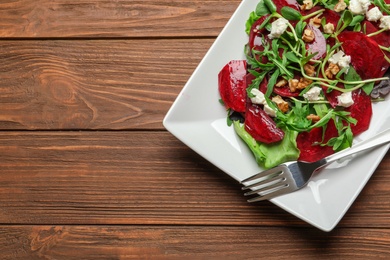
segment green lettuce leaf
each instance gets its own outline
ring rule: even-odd
[[[268,169],[276,166],[287,161],[293,161],[298,159],[300,151],[297,149],[296,139],[298,132],[287,129],[282,129],[285,133],[284,139],[280,142],[273,144],[266,144],[258,142],[246,131],[243,124],[238,121],[234,121],[233,124],[235,130],[238,135],[248,146],[254,155],[257,163],[263,168]]]

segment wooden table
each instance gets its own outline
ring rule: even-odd
[[[329,233],[322,232],[267,202],[249,205],[241,193],[239,184],[180,142],[163,128],[162,120],[180,91],[208,49],[239,4],[240,0],[201,0],[194,1],[172,0],[87,0],[81,1],[59,0],[2,0],[0,4],[0,204],[0,259],[150,259],[191,257],[206,259],[280,259],[311,259],[315,257],[327,259],[370,258],[390,256],[390,154],[386,156],[368,184],[335,230]]]

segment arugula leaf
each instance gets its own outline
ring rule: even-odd
[[[272,74],[268,82],[267,86],[267,90],[265,95],[266,97],[270,97],[270,96],[273,91],[273,89],[277,81],[277,77],[278,78],[280,74],[280,70],[278,69],[276,69]]]
[[[256,88],[259,89],[259,86],[264,79],[268,72],[269,71],[263,71],[259,72],[255,70],[249,70],[247,71],[256,77],[251,83],[246,90],[247,92],[248,97],[253,97],[253,94],[251,93],[252,89]]]

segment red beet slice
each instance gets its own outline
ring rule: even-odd
[[[323,130],[324,128],[321,127],[312,129],[310,132],[302,132],[298,134],[297,139],[297,147],[300,151],[300,155],[298,159],[300,161],[310,162],[314,162],[334,153],[333,147],[327,146],[316,145],[314,144],[322,142]],[[324,142],[326,143],[330,138],[338,136],[338,132],[332,119],[328,124],[326,130],[325,129]]]
[[[338,106],[338,99],[337,97],[342,94],[342,92],[337,90],[333,90],[329,92],[327,92],[328,88],[324,86],[322,87],[323,91],[323,92],[326,98],[329,102],[329,103],[333,108],[337,106]],[[337,87],[342,88],[344,88],[344,85],[342,83],[338,83],[337,86]]]
[[[267,32],[265,28],[262,28],[260,31],[258,28],[266,19],[269,15],[265,15],[260,18],[255,22],[252,25],[249,36],[249,46],[251,50],[254,48],[257,50],[261,51],[264,50],[262,39],[263,36],[265,32]]]
[[[382,77],[387,70],[389,65],[385,61],[383,53],[376,42],[365,35],[363,33],[350,31],[343,31],[337,38],[343,43],[342,47],[346,55],[351,55],[351,63],[355,69],[362,79],[366,79]],[[387,66],[384,66],[385,63]]]
[[[322,13],[322,17],[325,17],[325,21],[326,23],[330,23],[334,25],[334,28],[336,28],[339,20],[341,16],[340,15],[340,14],[334,11],[329,9],[324,9],[326,10]]]
[[[245,130],[256,140],[260,142],[269,144],[277,142],[282,140],[284,136],[284,132],[276,126],[276,123],[258,106],[253,104],[248,107],[245,116]]]
[[[380,45],[386,47],[390,47],[390,31],[388,30],[375,35],[370,37],[372,39]],[[366,27],[366,34],[370,34],[375,32],[379,30],[378,23],[375,23],[375,24],[368,21],[364,21],[363,26],[365,29]],[[389,57],[390,59],[390,53],[388,52],[383,52]]]
[[[280,97],[298,97],[300,93],[301,92],[291,92],[290,88],[286,85],[287,86],[279,87],[274,86],[273,91],[275,94],[282,96]]]
[[[238,112],[245,112],[246,108],[246,76],[247,72],[246,70],[247,64],[245,60],[233,60],[224,66],[224,68],[218,73],[219,87],[219,92],[222,99],[226,107]]]
[[[355,103],[348,108],[344,109],[352,114],[349,115],[357,120],[357,124],[355,125],[351,124],[351,129],[353,134],[356,135],[365,131],[369,128],[370,122],[372,115],[372,105],[370,96],[367,95],[363,90],[359,89],[360,90],[353,91],[352,94],[352,98],[354,102]]]

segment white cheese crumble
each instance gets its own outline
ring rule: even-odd
[[[309,101],[316,101],[320,99],[320,97],[321,89],[322,88],[314,86],[316,87],[313,87],[308,91],[304,94],[303,93],[303,97]]]
[[[375,22],[379,20],[383,17],[383,15],[381,11],[380,11],[378,7],[375,7],[373,8],[368,11],[367,10],[366,17],[368,21],[371,21]]]
[[[260,105],[264,105],[263,111],[272,117],[276,117],[276,111],[274,110],[268,105],[264,95],[259,89],[253,88],[250,93],[254,95],[254,97],[250,98],[252,103],[255,104]]]
[[[332,64],[336,64],[341,68],[346,68],[348,69],[351,62],[351,56],[347,55],[342,51],[341,50],[336,53],[332,55],[333,56],[329,58],[329,62],[334,63]]]
[[[250,98],[252,103],[254,104],[263,105],[267,102],[266,101],[263,93],[259,90],[255,88],[254,87],[251,91],[251,94],[255,96],[251,98]]]
[[[367,12],[368,8],[371,5],[370,0],[351,0],[348,7],[350,11],[354,14],[364,14]]]
[[[268,36],[270,39],[279,38],[286,30],[288,26],[288,20],[282,17],[274,21],[271,25],[271,32]]]
[[[265,113],[266,113],[270,116],[272,117],[276,117],[276,111],[274,110],[266,103],[265,105],[264,103],[264,109],[263,109]]]
[[[339,106],[348,107],[355,103],[354,102],[352,98],[352,92],[347,92],[343,93],[337,97],[338,101],[338,104]]]
[[[383,16],[380,20],[381,23],[380,23],[379,27],[382,28],[389,30],[390,30],[390,15],[385,15],[387,16]]]

